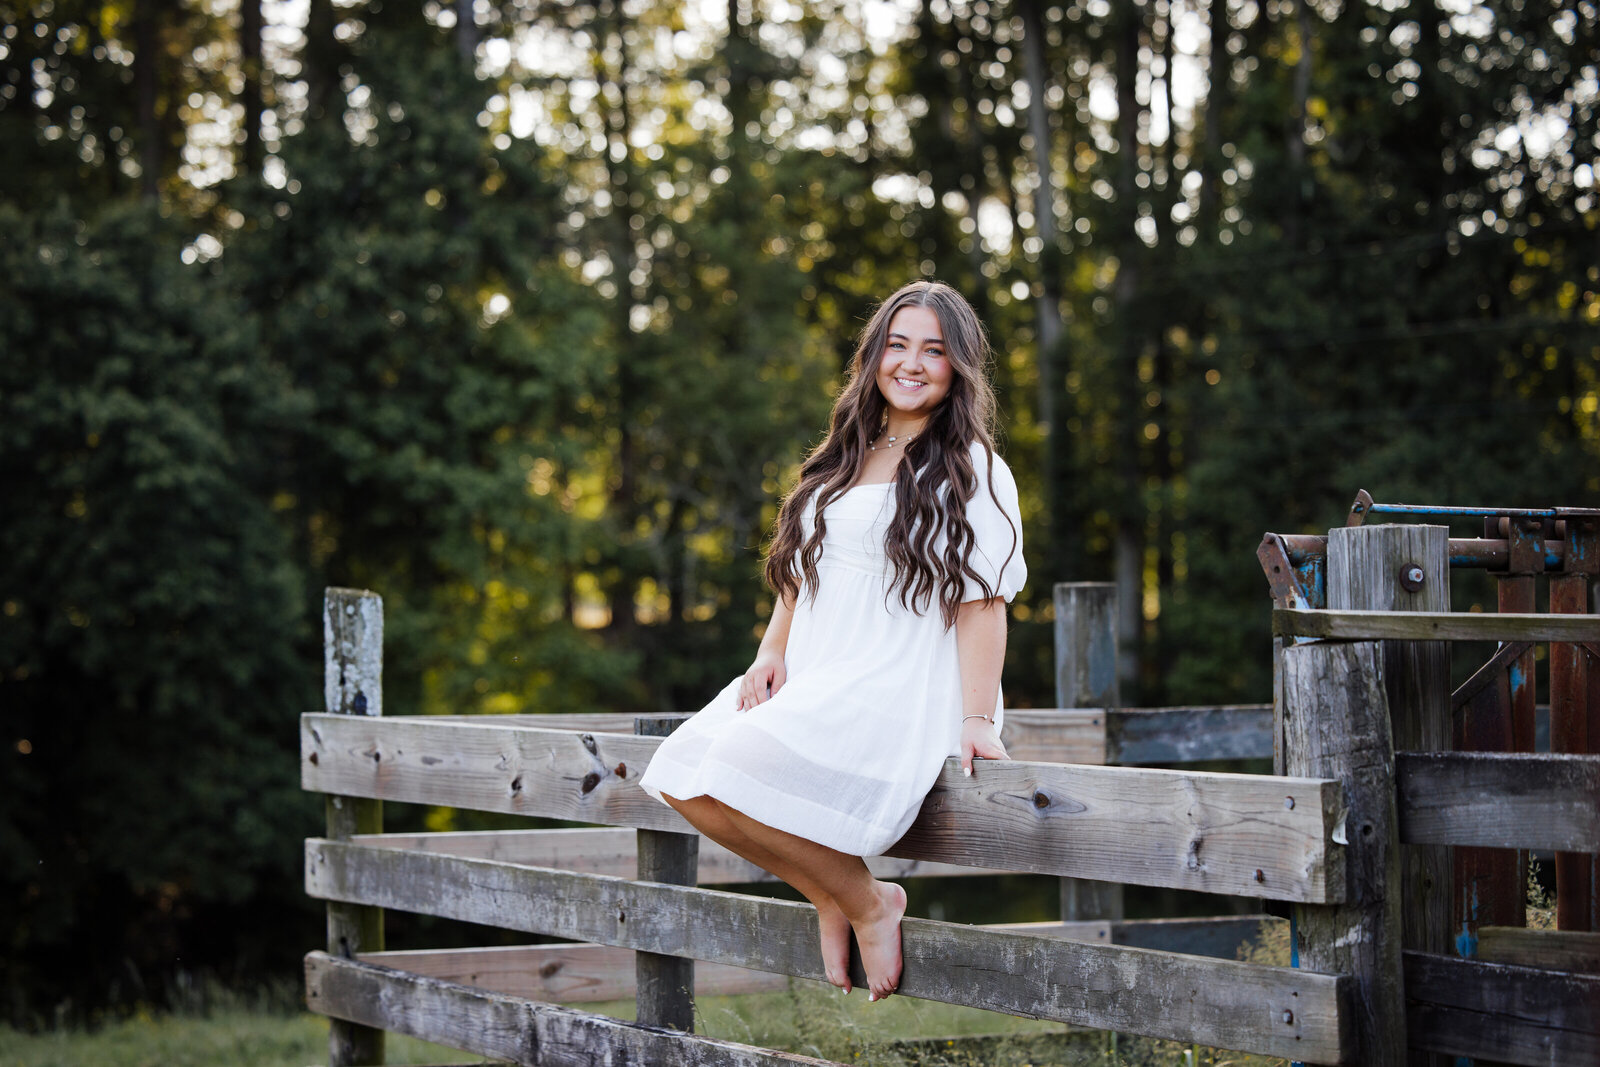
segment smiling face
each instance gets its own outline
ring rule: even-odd
[[[937,314],[929,307],[907,306],[896,312],[890,321],[887,336],[876,374],[877,385],[888,404],[891,429],[909,430],[920,425],[948,395],[954,375]]]

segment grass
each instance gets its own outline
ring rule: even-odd
[[[204,1016],[143,1014],[89,1032],[81,1030],[57,1031],[33,1035],[0,1027],[0,1067],[219,1067],[300,1067],[327,1062],[327,1021],[311,1014],[289,1015],[240,1007],[216,1011]],[[477,1062],[478,1058],[401,1036],[388,1035],[386,1056],[390,1064],[429,1064]]]
[[[699,998],[697,1005],[696,1032],[761,1047],[778,1048],[845,1063],[892,1067],[1212,1067],[1279,1064],[1283,1061],[1224,1053],[1178,1044],[1070,1029],[1065,1026],[900,997],[870,1006],[863,995],[842,996],[819,983],[794,982],[786,993]],[[90,1030],[67,1028],[32,1035],[0,1027],[0,1067],[213,1067],[303,1067],[326,1062],[327,1024],[321,1017],[290,1009],[283,996],[248,998],[212,993],[204,1000],[172,1014],[141,1014]],[[482,1063],[481,1058],[391,1033],[387,1042],[387,1062],[399,1065]],[[632,1018],[633,1003],[618,1001],[579,1007],[620,1018]]]

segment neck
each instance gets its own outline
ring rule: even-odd
[[[927,422],[927,418],[914,419],[901,416],[891,413],[888,418],[885,431],[887,435],[898,438],[911,436],[921,432]]]

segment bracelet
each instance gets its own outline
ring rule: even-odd
[[[962,721],[964,722],[969,719],[977,718],[993,724],[993,719],[991,716],[976,714],[967,714],[969,715],[964,715]]]

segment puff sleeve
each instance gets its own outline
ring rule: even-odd
[[[1027,571],[1023,556],[1022,528],[1016,483],[1008,466],[997,453],[992,459],[992,473],[989,467],[989,457],[982,445],[972,445],[973,466],[977,477],[977,490],[967,504],[966,515],[974,533],[974,547],[969,560],[972,569],[985,579],[993,593],[1010,602],[1026,583]],[[981,586],[968,577],[963,601],[982,599],[985,595]]]

